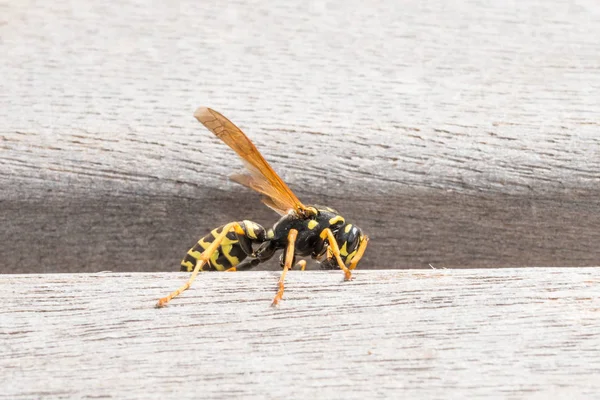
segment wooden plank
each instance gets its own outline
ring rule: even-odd
[[[113,5],[61,0],[37,7],[19,0],[3,6],[1,83],[0,108],[0,243],[1,272],[99,271],[105,268],[154,271],[172,269],[195,239],[222,223],[249,217],[271,226],[275,216],[262,208],[255,196],[228,182],[226,176],[241,165],[230,150],[200,126],[191,115],[199,104],[215,107],[242,127],[305,203],[324,203],[339,209],[374,237],[363,263],[365,267],[427,267],[428,262],[447,266],[596,265],[600,255],[598,227],[600,223],[600,167],[598,43],[600,32],[600,6],[593,0],[550,7],[540,0],[521,1],[518,6],[502,2],[481,1],[447,5],[407,1],[400,8],[390,1],[367,6],[359,2],[342,2],[331,7],[290,2],[283,4],[237,2],[223,11],[209,2],[189,4],[176,10],[167,4],[141,8],[135,0]]]
[[[180,273],[0,275],[0,290],[4,295],[1,320],[0,373],[2,384],[0,398],[13,399],[48,398],[268,398],[419,398],[592,398],[600,389],[600,300],[597,295],[600,269],[524,269],[357,271],[352,282],[342,282],[340,272],[289,272],[284,300],[278,309],[269,307],[279,274],[268,271],[202,275],[195,286],[164,309],[153,309],[156,299],[179,285],[188,275]]]

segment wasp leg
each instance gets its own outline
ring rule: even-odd
[[[354,257],[351,259],[351,263],[349,267],[347,267],[351,270],[355,269],[357,265],[362,257],[366,249],[369,240],[369,236],[364,236],[364,238],[361,242],[358,248],[358,250]]]
[[[297,268],[301,270],[299,271],[305,271],[306,266],[307,264],[306,260],[303,259],[299,261],[292,266],[290,266],[290,270],[293,270]],[[280,265],[284,266],[284,261],[285,261],[284,257],[285,255],[283,253],[282,256],[280,258]],[[293,260],[292,263],[294,262]]]
[[[236,266],[231,268],[226,271],[231,272],[248,270],[253,268],[262,262],[269,260],[275,253],[278,248],[273,241],[264,241],[260,246],[251,258],[246,259]]]
[[[306,266],[307,262],[305,260],[301,260],[297,262],[294,268],[299,267],[301,271],[305,271]]]
[[[277,293],[274,299],[273,298],[272,306],[276,306],[282,298],[284,291],[284,283],[285,277],[292,264],[294,257],[294,253],[295,243],[298,231],[295,229],[290,229],[287,239],[288,243],[285,255],[285,262],[281,277],[278,283],[279,288]]]
[[[234,267],[229,268],[224,272],[232,272],[248,270],[253,268],[261,262],[261,260],[257,258],[252,259],[247,259],[238,265]],[[301,271],[305,271],[306,266],[307,262],[304,260],[300,260],[294,267],[289,269],[300,268]]]
[[[224,272],[232,272],[243,271],[251,269],[257,265],[261,262],[261,260],[257,258],[254,258],[250,259],[246,259],[236,266],[228,269]]]
[[[336,258],[339,268],[344,272],[346,281],[351,280],[351,273],[349,269],[345,265],[341,257],[339,248],[335,237],[330,229],[327,228],[322,231],[321,236],[322,240],[323,239],[327,238],[331,251]]]
[[[238,222],[233,222],[224,226],[222,231],[209,246],[200,256],[197,261],[196,265],[190,277],[186,283],[178,289],[167,296],[160,299],[156,305],[157,309],[163,307],[171,300],[189,288],[204,265],[209,261],[211,256],[218,248],[221,243],[228,233],[232,230],[242,236],[244,233],[243,229]]]

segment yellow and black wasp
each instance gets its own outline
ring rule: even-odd
[[[304,206],[263,157],[254,145],[242,131],[220,113],[208,108],[201,107],[194,112],[195,118],[230,147],[242,158],[247,170],[241,174],[232,175],[231,179],[262,194],[262,202],[282,216],[274,226],[267,230],[255,222],[246,220],[229,223],[214,230],[199,240],[188,252],[181,264],[181,270],[193,273],[185,284],[175,291],[158,301],[157,307],[163,307],[172,299],[190,287],[199,272],[208,270],[221,271],[237,271],[249,269],[269,259],[279,250],[286,249],[279,259],[283,270],[279,283],[279,288],[272,304],[276,306],[283,296],[285,275],[295,262],[296,256],[309,257],[319,260],[326,257],[321,264],[326,269],[339,268],[345,273],[345,280],[351,280],[351,272],[357,265],[364,253],[369,239],[357,226],[347,222],[338,212],[331,208],[317,205]],[[306,262],[302,259],[297,265],[304,269]]]

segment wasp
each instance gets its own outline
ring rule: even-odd
[[[346,281],[351,279],[351,271],[356,268],[366,249],[369,239],[359,227],[348,222],[335,209],[317,205],[307,206],[302,203],[278,175],[247,136],[225,116],[210,108],[200,107],[193,113],[196,119],[238,154],[246,168],[244,172],[230,176],[232,180],[261,194],[263,203],[282,216],[269,230],[256,223],[248,220],[232,222],[215,229],[198,241],[188,252],[181,263],[181,271],[193,272],[187,282],[176,290],[158,301],[157,307],[162,307],[191,286],[200,271],[238,271],[250,269],[272,258],[277,251],[285,250],[280,257],[280,264],[283,269],[272,305],[276,306],[283,297],[285,275],[294,265],[304,270],[307,261],[301,260],[295,265],[296,256],[305,257],[310,256],[318,261],[322,260],[321,267],[327,269],[342,269]]]

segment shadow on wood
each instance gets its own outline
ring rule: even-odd
[[[449,193],[430,189],[379,197],[342,199],[330,197],[318,202],[336,207],[346,218],[362,227],[372,239],[359,269],[395,266],[399,268],[460,267],[573,266],[595,266],[600,258],[600,239],[600,193],[596,196],[555,195],[551,196],[497,195]],[[94,272],[108,269],[118,271],[177,271],[180,260],[196,240],[215,227],[233,220],[252,219],[268,227],[278,220],[278,216],[261,204],[255,194],[241,188],[230,191],[199,191],[196,198],[152,195],[100,196],[91,198],[76,196],[70,198],[47,195],[46,199],[28,202],[20,200],[3,201],[0,211],[0,221],[5,228],[0,231],[0,257],[3,261],[0,272]],[[279,269],[278,261],[274,260],[258,268]]]

